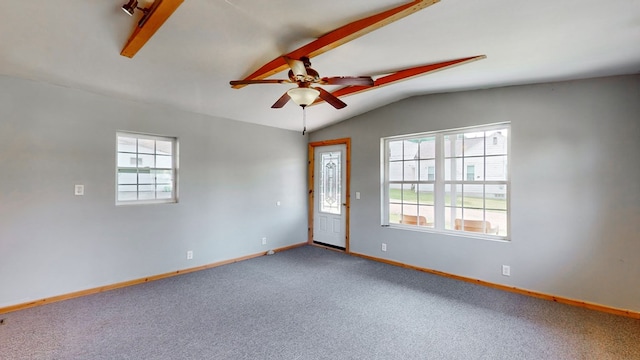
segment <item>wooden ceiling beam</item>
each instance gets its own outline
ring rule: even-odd
[[[441,0],[416,0],[386,11],[353,22],[336,29],[301,47],[283,56],[280,56],[266,64],[245,78],[244,80],[250,80],[263,79],[288,69],[289,67],[284,57],[298,59],[304,55],[310,58],[324,53],[350,41],[432,5]],[[231,87],[238,89],[247,85],[235,85]]]
[[[332,92],[334,96],[339,97],[351,95],[379,88],[388,85],[418,77],[465,64],[486,58],[485,54],[477,56],[463,58],[432,64],[414,67],[398,71],[388,75],[376,79],[373,86],[349,86],[338,89]],[[315,105],[324,102],[322,99],[319,99],[311,105]]]
[[[159,3],[152,5],[149,15],[145,14],[141,19],[146,19],[141,27],[137,22],[134,30],[121,52],[121,55],[127,57],[132,58],[149,40],[155,33],[184,1],[185,0],[154,0]]]

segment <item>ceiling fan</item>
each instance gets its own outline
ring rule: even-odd
[[[354,77],[320,77],[317,71],[311,68],[309,58],[315,57],[380,28],[439,2],[441,0],[413,0],[382,12],[351,22],[321,36],[311,42],[268,62],[242,80],[230,81],[231,86],[236,89],[252,84],[271,84],[294,83],[298,86],[289,90],[273,104],[271,108],[282,108],[290,99],[303,108],[303,135],[306,129],[306,119],[305,110],[307,106],[325,101],[339,110],[347,105],[339,97],[355,94],[393,84],[402,81],[486,58],[485,54],[412,67],[389,72],[373,81],[371,77],[366,76]],[[345,85],[331,93],[311,84],[328,85]],[[288,69],[289,79],[268,79],[266,78]]]
[[[368,76],[349,76],[321,77],[317,71],[311,67],[309,57],[303,56],[298,59],[294,59],[284,55],[284,59],[290,68],[288,75],[289,79],[254,79],[236,80],[230,81],[230,85],[235,86],[239,85],[262,84],[277,84],[288,83],[297,84],[297,87],[291,89],[284,93],[271,107],[274,108],[282,108],[290,99],[303,108],[315,102],[318,97],[338,109],[344,108],[347,104],[342,101],[332,94],[320,87],[311,86],[312,84],[325,85],[366,86],[373,86],[374,82],[372,78]]]

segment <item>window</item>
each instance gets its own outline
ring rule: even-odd
[[[429,166],[428,169],[428,175],[427,180],[432,181],[436,180],[435,179],[435,167],[433,166]]]
[[[451,233],[461,232],[482,237],[507,239],[509,235],[509,176],[508,172],[509,124],[496,125],[392,137],[382,139],[383,167],[382,221],[384,225]]]
[[[475,165],[467,165],[467,181],[474,181],[475,179]]]
[[[177,138],[118,132],[117,137],[117,177],[116,204],[163,203],[177,202],[176,180],[177,176]]]

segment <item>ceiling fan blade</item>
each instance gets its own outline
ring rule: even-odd
[[[260,84],[276,84],[287,83],[291,83],[291,81],[290,80],[280,79],[264,79],[262,80],[238,80],[230,81],[230,85],[234,86],[237,85]]]
[[[347,104],[342,101],[332,94],[322,88],[316,87],[313,88],[321,92],[320,93],[319,97],[323,100],[330,104],[337,109],[341,109],[347,106]]]
[[[363,76],[359,77],[326,77],[321,79],[320,82],[321,84],[332,85],[345,85],[368,86],[373,86],[374,82],[372,78],[367,76]]]
[[[286,57],[284,57],[292,71],[294,75],[306,77],[307,76],[307,72],[303,61],[290,58],[285,56]]]
[[[290,99],[290,97],[286,91],[271,107],[272,108],[282,108]]]
[[[480,55],[431,64],[409,68],[395,72],[385,76],[379,77],[374,81],[374,86],[347,86],[333,91],[333,94],[339,97],[360,93],[396,83],[416,77],[451,68],[479,60],[485,59],[487,55]]]

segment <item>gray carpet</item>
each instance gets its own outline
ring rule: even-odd
[[[1,315],[6,321],[0,328],[0,359],[365,359],[640,359],[640,321],[505,292],[420,272],[366,260],[319,248],[307,246],[272,255],[140,285]]]

